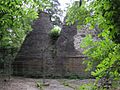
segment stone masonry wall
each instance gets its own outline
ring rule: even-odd
[[[53,27],[49,19],[49,15],[46,13],[43,12],[39,14],[39,18],[35,21],[34,22],[32,26],[33,28],[33,30],[27,35],[25,40],[20,50],[17,55],[15,60],[13,64],[14,71],[14,75],[18,75],[31,76],[41,76],[43,73],[43,69],[44,69],[46,68],[42,67],[46,65],[42,65],[46,62],[47,67],[50,67],[47,70],[49,73],[50,74],[52,67],[52,66],[54,63],[52,61],[52,57],[50,53],[51,53],[50,49],[51,45],[49,34],[50,31]]]
[[[95,32],[91,30],[90,32],[86,27],[81,30],[82,31],[77,31],[76,25],[71,25],[69,26],[64,24],[61,31],[60,36],[57,40],[55,44],[53,45],[52,41],[49,35],[50,30],[54,27],[53,26],[50,21],[49,19],[49,15],[46,13],[42,12],[41,14],[40,12],[39,18],[33,23],[32,28],[33,26],[33,31],[30,32],[27,36],[13,64],[14,73],[12,74],[17,75],[19,75],[33,77],[42,77],[44,76],[48,78],[66,77],[75,76],[87,78],[90,77],[90,73],[89,72],[85,72],[85,68],[86,66],[82,64],[83,60],[85,60],[86,57],[82,54],[83,50],[80,47],[81,40],[86,36],[84,35],[91,33],[95,36]]]

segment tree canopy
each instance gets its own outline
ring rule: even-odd
[[[89,29],[95,29],[97,25],[100,33],[96,36],[101,40],[95,41],[94,41],[92,36],[90,35],[86,36],[82,42],[81,47],[85,49],[84,54],[88,56],[88,60],[84,62],[86,63],[88,67],[87,70],[92,70],[92,73],[90,73],[98,79],[105,77],[107,78],[111,78],[115,80],[116,80],[120,79],[120,38],[119,40],[120,32],[120,21],[119,23],[120,17],[119,18],[120,12],[120,0],[92,0],[86,1],[88,0],[83,0],[82,6],[80,7],[79,8],[78,3],[74,4],[73,5],[73,6],[68,9],[68,14],[67,12],[68,17],[66,21],[66,22],[71,23],[78,22],[78,27],[80,27],[83,25],[88,25],[89,27]],[[95,67],[94,68],[94,69],[91,68]]]
[[[47,1],[41,0],[42,1],[36,0],[3,0],[1,1],[0,2],[0,23],[1,21],[0,26],[0,40],[1,42],[0,47],[6,47],[4,48],[11,47],[19,47],[23,41],[25,36],[26,35],[28,31],[32,30],[31,27],[31,25],[32,21],[38,17],[38,10],[42,10],[47,7],[50,6],[48,1],[46,0]]]

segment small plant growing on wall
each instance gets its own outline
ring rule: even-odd
[[[58,38],[60,35],[61,28],[57,26],[53,26],[55,27],[51,30],[49,36],[50,34],[51,39],[55,42]]]

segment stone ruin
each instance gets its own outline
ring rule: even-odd
[[[13,74],[16,75],[20,75],[30,77],[41,77],[45,76],[47,78],[67,77],[78,76],[76,77],[86,78],[90,77],[90,76],[89,72],[85,72],[85,65],[82,64],[82,63],[85,58],[85,56],[81,54],[83,50],[79,46],[82,39],[87,33],[91,33],[91,31],[85,30],[77,31],[76,25],[70,25],[72,26],[64,25],[63,24],[62,29],[59,37],[55,43],[53,44],[49,34],[51,29],[53,28],[53,25],[52,25],[48,14],[44,12],[42,12],[39,14],[39,18],[34,22],[32,26],[33,30],[27,35],[25,40],[22,46],[21,47],[20,51],[19,51],[13,64]],[[93,33],[92,31],[93,35],[95,35],[94,31]]]

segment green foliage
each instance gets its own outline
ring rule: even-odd
[[[51,7],[46,9],[47,13],[50,15],[50,19],[53,25],[56,25],[61,26],[62,22],[61,23],[60,17],[61,17],[63,12],[62,11],[59,6],[60,6],[60,4],[58,0],[49,0],[50,2]]]
[[[69,83],[64,81],[62,84],[65,86],[70,86]]]
[[[119,22],[115,21],[117,22],[113,21],[116,19],[114,18],[119,14],[119,10],[116,10],[115,14],[113,11],[115,10],[112,7],[112,5],[114,2],[114,0],[113,1],[113,2],[107,1],[101,1],[98,3],[99,0],[95,0],[89,7],[89,8],[91,7],[94,12],[92,16],[87,18],[86,17],[87,23],[91,23],[89,24],[94,25],[97,23],[100,29],[102,29],[101,33],[97,36],[104,38],[99,41],[94,42],[94,41],[91,42],[85,41],[86,43],[90,48],[86,49],[84,53],[85,54],[90,58],[92,59],[88,61],[88,67],[90,63],[92,67],[95,64],[92,64],[97,62],[96,66],[96,70],[92,72],[92,75],[100,78],[106,76],[104,77],[110,78],[119,79],[120,75],[120,62],[120,44],[117,42],[116,42],[118,38],[116,38],[115,33],[118,33],[119,36],[118,28],[119,29],[117,25],[119,25]],[[113,7],[116,8],[118,7]],[[93,21],[95,22],[90,22]],[[114,17],[112,16],[116,16]],[[105,15],[106,14],[108,15]],[[114,39],[116,40],[113,40]]]
[[[119,74],[120,66],[119,68],[120,62],[119,64],[120,59],[120,55],[119,51],[120,49],[120,45],[118,44],[116,44],[112,41],[108,39],[98,41],[94,42],[92,39],[92,37],[88,36],[82,41],[82,42],[81,46],[87,50],[84,51],[84,55],[85,53],[89,58],[88,62],[87,60],[86,62],[88,67],[87,70],[91,70],[93,66],[97,65],[96,66],[96,70],[91,73],[93,74],[91,75],[96,76],[100,78],[106,76],[109,78],[119,78]]]
[[[41,82],[37,82],[36,85],[39,89],[40,87],[40,90],[43,90],[43,84]]]
[[[68,12],[68,22],[72,22],[74,23],[77,19],[79,24],[79,22],[83,22],[84,23],[80,25],[82,26],[84,24],[90,25],[90,29],[94,29],[96,25],[97,25],[100,30],[100,34],[99,32],[98,37],[99,39],[96,41],[94,40],[91,35],[88,35],[82,42],[81,47],[85,49],[84,54],[89,57],[88,58],[84,63],[86,63],[88,67],[87,70],[91,70],[92,72],[90,73],[98,79],[103,78],[101,77],[111,78],[116,80],[120,78],[120,38],[119,40],[120,34],[120,17],[119,19],[120,11],[120,0],[92,0],[88,2],[85,2],[82,6],[82,7],[75,6],[70,8],[68,11],[70,10],[72,12]],[[88,12],[85,14],[84,12],[82,15],[82,11]]]
[[[41,1],[41,2],[30,0],[24,0],[26,1],[20,0],[14,0],[16,1],[10,0],[4,0],[0,2],[0,23],[1,21],[0,26],[0,41],[2,42],[0,46],[6,48],[7,46],[18,47],[19,47],[24,39],[24,38],[26,34],[29,30],[32,30],[30,25],[32,21],[38,17],[37,14],[38,16],[37,10],[40,8],[37,6],[42,5],[42,4],[44,0]]]
[[[88,11],[93,14],[90,16],[92,17],[87,17],[86,19],[86,23],[90,23],[90,25],[94,27],[96,23],[99,27],[100,30],[101,28],[102,33],[99,35],[105,38],[108,38],[112,40],[117,43],[120,43],[119,40],[118,36],[119,38],[120,29],[119,31],[120,25],[119,20],[120,20],[119,16],[120,12],[120,5],[116,3],[120,3],[120,0],[114,0],[110,1],[102,0],[94,0],[93,3],[92,1],[88,7]]]
[[[91,84],[84,84],[81,86],[80,86],[78,90],[98,90],[96,86],[95,87],[93,83],[89,83]],[[103,89],[101,89],[101,90],[105,90]],[[100,89],[99,89],[99,90],[100,90]]]
[[[75,90],[119,90],[119,88],[120,88],[118,83],[115,82],[117,81],[113,82],[113,84],[111,88],[107,89],[105,87],[103,88],[104,87],[99,87],[96,85],[94,84],[96,83],[90,83],[81,85],[80,87]]]
[[[12,64],[7,62],[13,61],[15,56],[23,41],[27,33],[32,30],[31,25],[32,21],[36,19],[38,16],[38,11],[40,10],[44,10],[49,3],[49,1],[47,0],[1,0],[0,3],[0,50],[2,49],[4,49],[4,51],[2,52],[0,51],[1,54],[0,58],[0,62],[2,61],[4,67],[5,62],[7,64],[9,64],[7,65]]]
[[[67,18],[66,20],[67,24],[74,24],[77,20],[78,28],[82,28],[82,26],[85,22],[85,18],[86,18],[90,15],[86,8],[84,7],[85,1],[83,0],[82,5],[83,6],[79,7],[79,2],[77,2],[77,1],[72,4],[72,6],[69,6],[68,10],[67,11],[67,16],[66,14]]]
[[[53,41],[56,41],[60,35],[60,33],[61,29],[57,26],[55,26],[50,32],[50,36]]]

